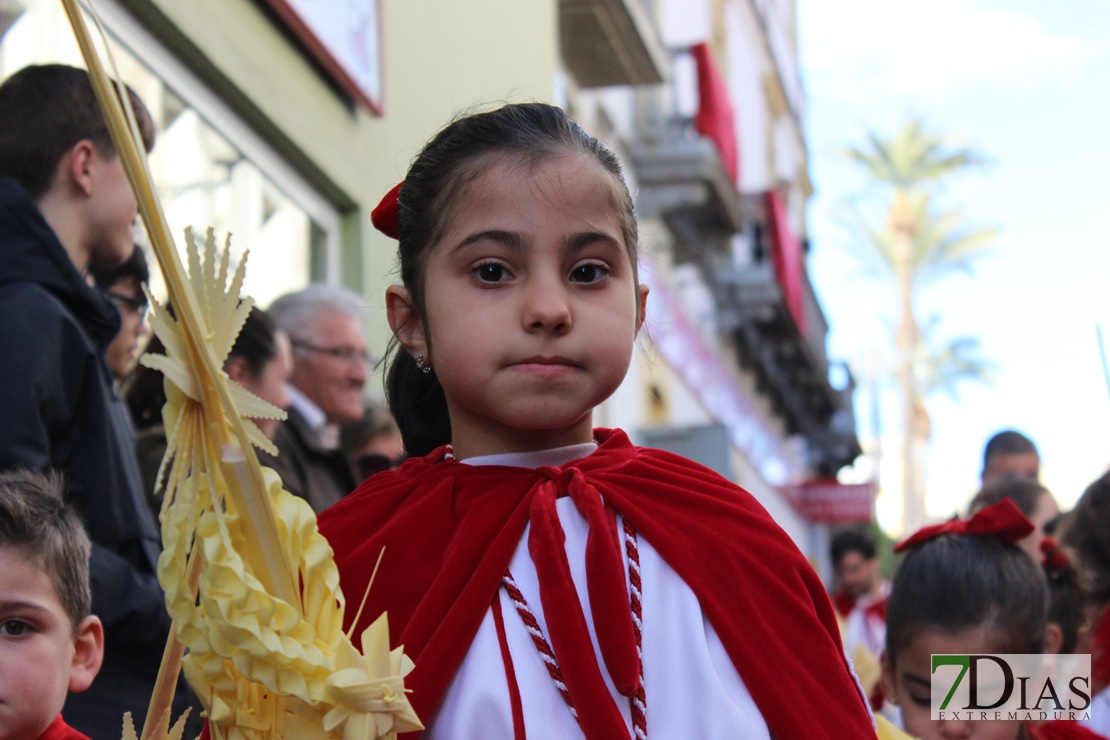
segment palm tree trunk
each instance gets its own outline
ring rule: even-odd
[[[917,385],[914,366],[918,337],[917,324],[913,309],[913,285],[911,248],[914,225],[907,198],[896,196],[891,215],[892,225],[895,236],[895,269],[900,303],[896,339],[899,358],[898,379],[902,403],[902,433],[901,456],[903,500],[903,528],[906,535],[915,531],[924,523],[923,480],[923,465],[917,453]]]
[[[903,527],[906,535],[916,531],[924,520],[923,502],[919,485],[919,466],[916,451],[915,399],[916,395],[913,361],[915,345],[915,327],[912,315],[904,308],[897,330],[897,341],[899,356],[899,367],[898,378],[902,403],[902,441],[901,450],[903,501]]]

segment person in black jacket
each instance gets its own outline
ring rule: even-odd
[[[90,561],[93,611],[105,625],[106,652],[102,669],[88,692],[69,695],[64,711],[69,724],[93,738],[119,738],[124,711],[131,711],[139,727],[144,719],[170,625],[154,570],[161,548],[158,529],[146,504],[125,406],[114,391],[103,351],[120,330],[121,317],[111,300],[90,286],[85,275],[89,266],[119,263],[132,253],[136,200],[108,134],[85,70],[61,65],[24,67],[0,86],[0,469],[58,469],[65,477],[68,498],[83,517],[93,543]],[[153,143],[153,124],[141,100],[128,90],[149,150]],[[180,690],[176,710],[191,697]]]

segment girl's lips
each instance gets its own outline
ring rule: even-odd
[[[567,359],[559,357],[551,358],[539,357],[541,358],[529,358],[516,363],[513,367],[518,370],[540,377],[555,377],[566,374],[578,369],[578,365]]]

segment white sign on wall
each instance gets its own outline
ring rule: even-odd
[[[344,91],[367,106],[376,114],[382,114],[382,69],[380,7],[379,0],[268,0],[270,6],[306,47],[317,61]]]

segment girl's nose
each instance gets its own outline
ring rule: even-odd
[[[566,289],[561,280],[544,279],[536,281],[527,292],[523,318],[526,329],[530,331],[548,331],[562,333],[569,331],[572,323],[569,297]]]

